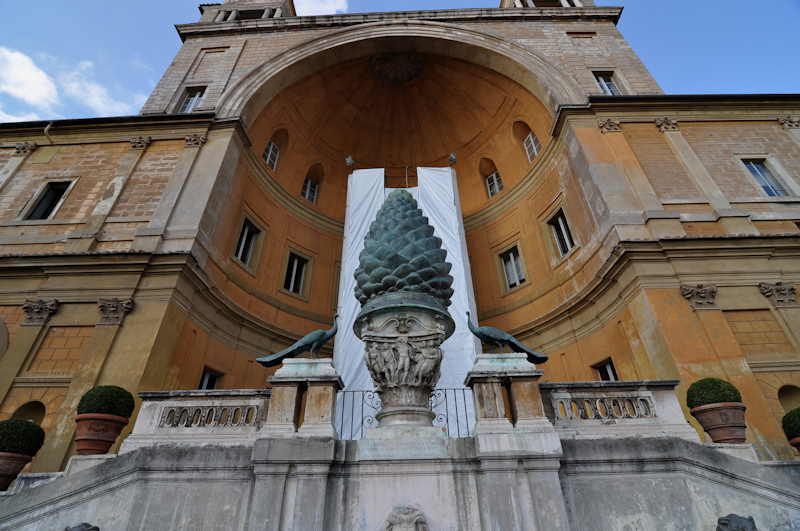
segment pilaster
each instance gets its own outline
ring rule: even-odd
[[[207,139],[205,135],[193,134],[185,138],[185,147],[168,182],[160,201],[155,210],[148,225],[137,230],[133,244],[133,249],[155,252],[162,239],[176,204],[182,192],[200,151]]]
[[[759,233],[746,212],[734,209],[704,165],[683,135],[677,122],[667,117],[656,119],[655,125],[664,135],[667,142],[673,152],[684,166],[689,176],[703,193],[719,217],[719,222],[727,234],[746,235],[758,235]]]
[[[30,142],[22,142],[16,144],[14,153],[0,170],[0,192],[2,192],[5,186],[11,179],[27,158],[38,147],[36,143]]]

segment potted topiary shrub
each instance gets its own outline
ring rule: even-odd
[[[800,407],[798,407],[785,414],[782,420],[782,426],[785,434],[791,445],[800,452]]]
[[[18,475],[23,468],[29,463],[43,445],[45,434],[43,429],[36,424],[27,420],[15,419],[0,421],[0,491],[5,491]]]
[[[744,443],[746,439],[745,405],[741,401],[741,396],[738,390],[729,382],[716,378],[704,378],[693,383],[687,390],[687,404],[692,414],[715,443]]]
[[[78,405],[76,420],[77,425],[75,437],[76,451],[79,455],[105,454],[127,424],[135,405],[134,399],[131,393],[119,386],[98,386],[88,391],[81,399]]]

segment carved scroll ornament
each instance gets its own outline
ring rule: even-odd
[[[678,131],[679,127],[678,122],[668,117],[663,117],[655,120],[656,127],[658,128],[660,132],[674,131]]]
[[[392,511],[388,516],[385,523],[384,531],[428,531],[429,527],[424,513],[420,510],[411,506],[395,506]]]
[[[131,312],[134,308],[135,304],[132,299],[124,299],[115,298],[111,299],[100,299],[98,302],[98,309],[101,315],[98,325],[118,325],[122,323],[126,314]]]
[[[681,295],[688,300],[691,305],[694,309],[717,309],[715,299],[718,291],[716,286],[712,284],[698,284],[694,285],[680,285]]]
[[[25,314],[25,319],[22,324],[28,326],[40,326],[46,324],[50,318],[58,309],[59,305],[59,301],[55,299],[36,299],[38,300],[28,299],[22,304],[22,309]]]
[[[23,142],[15,144],[15,148],[14,155],[19,156],[25,156],[31,153],[39,146],[34,142]]]
[[[797,294],[795,286],[779,281],[775,283],[761,282],[758,284],[760,293],[765,297],[768,298],[773,302],[775,306],[792,306],[797,304],[796,296]]]
[[[618,132],[622,131],[620,123],[618,120],[614,120],[609,118],[598,122],[598,126],[600,130],[603,134],[614,132]]]

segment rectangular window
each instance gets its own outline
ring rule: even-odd
[[[612,360],[610,358],[606,360],[593,366],[593,367],[597,372],[600,380],[605,381],[618,381],[618,377]]]
[[[273,171],[277,169],[277,166],[280,153],[280,149],[277,144],[270,140],[267,145],[264,152],[263,156],[266,163]]]
[[[561,256],[566,255],[575,245],[566,217],[563,210],[559,210],[548,222],[549,227],[550,226],[557,244]]]
[[[203,390],[210,390],[215,389],[220,379],[223,375],[218,372],[205,367],[202,374],[198,389]]]
[[[237,20],[251,20],[260,19],[264,17],[265,10],[260,9],[258,10],[242,10],[238,11]]]
[[[526,154],[529,162],[532,162],[533,160],[538,154],[541,148],[541,144],[537,136],[531,131],[525,138],[523,143]]]
[[[512,289],[522,284],[526,281],[524,269],[520,255],[517,246],[513,246],[512,248],[500,254],[500,256],[506,281],[507,288]]]
[[[302,189],[301,194],[305,199],[313,203],[316,203],[318,195],[319,186],[319,182],[315,180],[307,177],[304,181]]]
[[[284,283],[284,289],[295,294],[303,294],[303,289],[305,272],[308,264],[308,260],[290,251],[287,264],[287,268]]]
[[[765,159],[743,159],[742,161],[751,174],[766,194],[773,197],[778,196],[784,196],[788,195],[783,185],[773,174],[768,167]]]
[[[192,87],[187,89],[177,113],[192,113],[202,100],[205,91],[205,87]]]
[[[598,71],[600,72],[593,72],[597,82],[604,95],[620,95],[621,93],[616,82],[614,74],[612,71]]]
[[[43,190],[39,193],[38,198],[34,204],[23,218],[27,220],[45,220],[51,218],[60,204],[72,181],[54,181],[45,183]]]
[[[486,176],[485,180],[487,189],[489,197],[492,197],[498,193],[503,189],[503,185],[501,177],[498,171],[496,171]]]
[[[250,220],[244,219],[235,250],[234,255],[239,261],[246,265],[249,265],[256,245],[257,239],[261,231],[250,221]]]

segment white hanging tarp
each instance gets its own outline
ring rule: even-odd
[[[347,201],[338,300],[339,326],[334,345],[334,364],[347,389],[355,389],[360,390],[373,389],[373,385],[363,360],[363,343],[354,333],[352,327],[356,317],[360,311],[360,304],[354,296],[355,281],[354,272],[358,266],[360,253],[364,245],[364,239],[384,200],[384,169],[366,169],[354,171],[348,178]]]

